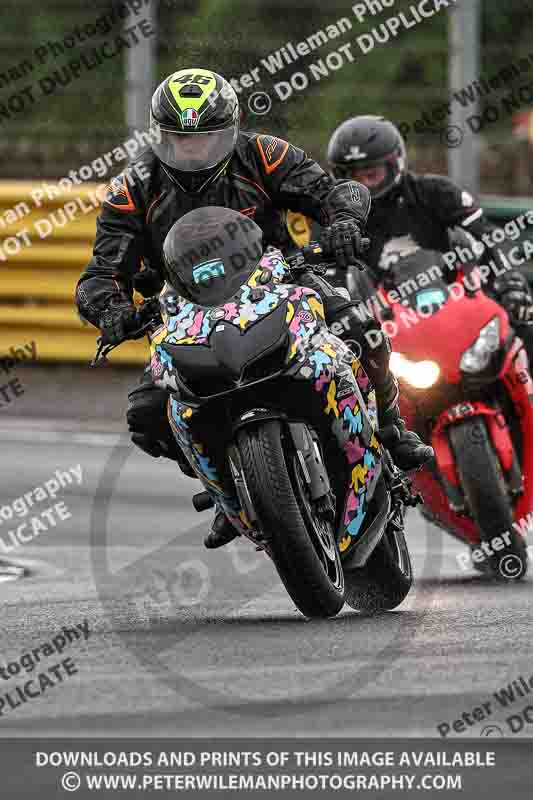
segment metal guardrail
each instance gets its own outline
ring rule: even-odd
[[[88,363],[94,353],[97,334],[96,328],[80,320],[74,305],[74,291],[78,278],[91,256],[96,229],[97,208],[91,207],[98,184],[84,184],[72,191],[50,192],[42,197],[36,193],[42,189],[42,184],[28,181],[7,181],[0,183],[0,254],[4,253],[4,246],[11,239],[10,250],[15,250],[14,237],[21,242],[20,249],[12,254],[5,253],[5,261],[0,257],[0,355],[8,353],[10,349],[31,341],[35,341],[39,361]],[[149,352],[147,341],[124,343],[110,358],[114,363],[141,364],[146,362]],[[82,201],[77,214],[61,226],[55,225],[48,235],[49,226],[38,222],[46,219],[70,202]]]

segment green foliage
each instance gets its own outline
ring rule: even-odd
[[[361,113],[385,114],[398,122],[413,122],[427,109],[448,99],[448,66],[447,15],[444,11],[404,31],[386,44],[377,44],[367,56],[361,52],[356,38],[401,12],[411,20],[410,8],[419,0],[397,0],[395,5],[359,24],[349,1],[291,0],[159,0],[158,79],[182,66],[206,65],[234,79],[254,68],[260,68],[261,84],[244,90],[240,96],[246,115],[245,124],[249,129],[272,130],[301,144],[315,156],[321,156],[332,129],[347,117]],[[10,141],[14,158],[3,168],[17,170],[17,159],[27,159],[27,152],[43,152],[59,171],[78,164],[80,151],[94,156],[124,136],[124,55],[84,73],[65,89],[46,97],[9,121],[0,116],[0,147]],[[4,0],[0,33],[0,75],[26,58],[33,58],[35,48],[47,41],[62,40],[75,26],[91,22],[109,10],[112,0],[96,0],[89,6],[79,0],[49,0],[45,5],[23,0]],[[517,58],[519,53],[532,51],[532,0],[482,0],[482,73],[495,72]],[[352,29],[271,76],[260,61],[291,41],[294,46],[343,17],[350,19]],[[35,68],[28,80],[6,86],[0,83],[0,107],[26,84],[34,84],[92,47],[93,42]],[[310,67],[349,42],[355,60],[319,80],[311,77]],[[289,80],[295,69],[309,77],[309,86],[282,103],[275,90],[275,83]],[[247,112],[247,99],[254,90],[268,92],[274,102],[271,112],[263,117]],[[118,29],[98,40],[111,39]]]

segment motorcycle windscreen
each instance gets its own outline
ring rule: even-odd
[[[231,323],[223,322],[216,324],[209,338],[209,346],[177,345],[164,342],[161,347],[171,357],[173,366],[198,395],[207,396],[218,391],[229,389],[242,379],[260,379],[283,368],[289,340],[287,317],[287,304],[285,300],[269,314],[262,317],[244,331]]]
[[[173,288],[193,302],[203,306],[219,306],[230,301],[241,286],[246,283],[257,266],[263,254],[262,231],[253,220],[244,215],[223,207],[207,207],[192,212],[177,222],[173,229],[176,235],[164,244],[169,281],[172,285],[173,275],[177,284]],[[189,217],[193,220],[192,231],[188,230],[189,224],[185,222]],[[178,236],[181,226],[185,229],[183,237]]]
[[[419,250],[414,253],[400,258],[391,268],[387,277],[387,286],[396,290],[401,302],[423,316],[431,316],[439,311],[449,298],[449,294],[445,278],[447,267],[440,253],[428,250]]]

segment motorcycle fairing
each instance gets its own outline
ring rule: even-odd
[[[373,475],[373,465],[370,453],[365,456],[364,442],[370,447],[376,418],[375,393],[369,390],[368,379],[360,367],[361,388],[368,396],[369,411],[364,418],[361,409],[364,403],[352,370],[353,355],[341,341],[328,332],[323,319],[323,307],[319,297],[313,290],[292,286],[286,306],[285,325],[288,331],[290,345],[287,360],[289,367],[286,374],[313,382],[315,391],[329,392],[331,409],[334,413],[332,431],[341,447],[347,454],[347,460],[354,470],[347,504],[352,512],[347,525],[357,513],[364,518],[364,504],[356,497],[352,497],[354,480],[364,483],[367,472],[369,482]],[[216,470],[209,457],[206,445],[194,439],[190,425],[191,419],[198,410],[171,396],[168,407],[168,415],[171,428],[186,456],[218,507],[231,518],[239,517],[241,511],[236,493],[224,491]],[[176,380],[176,371],[172,356],[163,349],[168,340],[163,340],[158,344],[152,342],[153,353],[151,363],[153,379],[160,385]],[[356,436],[361,436],[361,445],[348,444],[351,428]],[[339,373],[337,380],[339,397],[332,393],[336,385],[330,378],[338,367]],[[335,422],[340,410],[346,422],[347,432]],[[356,485],[358,495],[363,493],[363,488]],[[346,362],[341,370],[340,365],[343,358]],[[356,454],[362,463],[356,465]],[[190,345],[183,345],[189,351]]]
[[[197,306],[192,312],[188,309],[193,304],[183,302],[181,320],[189,326],[184,335],[177,334],[173,316],[151,341],[151,370],[154,383],[162,388],[178,391],[179,362],[177,347],[184,347],[182,362],[192,364],[192,359],[196,358],[195,371],[205,362],[206,372],[215,373],[231,366],[231,377],[236,385],[240,385],[242,373],[245,367],[261,356],[283,339],[285,333],[288,337],[288,362],[297,355],[300,343],[324,325],[324,309],[319,295],[311,289],[286,284],[270,285],[268,294],[276,300],[252,322],[253,311],[246,311],[249,322],[241,332],[251,331],[252,337],[249,343],[246,338],[240,347],[234,340],[238,330],[232,324],[227,331],[223,329],[226,322],[235,322],[240,326],[242,317],[236,303],[229,304],[233,308],[226,309],[224,318],[214,319],[207,316],[212,310]],[[255,326],[259,322],[265,323],[265,336],[262,329]],[[198,346],[198,355],[194,357],[194,350]],[[278,325],[273,318],[274,314],[278,316]],[[280,370],[285,366],[280,358]]]
[[[297,343],[304,358],[293,374],[296,379],[311,381],[322,399],[323,413],[330,418],[331,431],[345,457],[350,473],[350,480],[344,502],[344,508],[337,536],[340,552],[345,552],[360,531],[378,475],[382,451],[375,434],[378,424],[375,392],[362,366],[344,342],[324,327],[316,334]]]
[[[164,330],[159,328],[157,339],[165,332],[165,337],[170,344],[206,344],[210,335],[217,323],[229,322],[245,332],[248,327],[275,309],[282,301],[287,299],[295,287],[291,284],[282,284],[283,279],[287,276],[288,267],[280,251],[264,254],[254,271],[229,301],[219,306],[202,306],[177,296],[172,288],[167,285],[163,288],[161,295],[162,316],[166,324]]]
[[[522,456],[522,471],[524,483],[524,492],[518,499],[514,509],[515,521],[526,518],[533,509],[533,448],[530,444],[533,440],[533,380],[531,374],[531,366],[522,340],[517,337],[512,346],[502,367],[503,381],[513,401],[519,420],[524,444]]]
[[[510,430],[500,408],[478,401],[465,401],[442,412],[433,428],[431,444],[434,448],[439,469],[448,482],[456,487],[460,487],[460,480],[455,467],[455,460],[449,444],[446,428],[473,416],[481,416],[485,419],[490,439],[497,454],[503,470],[507,473],[511,468],[515,457],[515,453]],[[504,383],[517,411],[522,431],[523,441],[527,443],[533,439],[533,415],[531,409],[533,402],[533,381],[531,377],[528,358],[522,341],[516,338],[507,354],[500,371],[499,376]],[[519,498],[514,509],[514,515],[517,520],[527,516],[533,508],[533,488],[530,476],[533,469],[533,453],[532,448],[525,446],[522,458],[522,471],[524,479],[524,492]]]
[[[435,404],[430,415],[431,442],[436,454],[437,470],[425,467],[415,474],[414,488],[424,496],[425,503],[422,513],[448,532],[471,545],[479,545],[480,532],[473,520],[460,512],[463,497],[447,430],[451,425],[465,422],[471,415],[482,416],[492,443],[504,470],[509,467],[515,454],[509,428],[502,426],[494,404],[481,403],[477,389],[470,393],[469,386],[476,376],[470,376],[464,386],[460,365],[462,355],[476,340],[482,327],[495,317],[499,318],[501,351],[503,355],[508,341],[513,335],[506,312],[493,300],[480,291],[473,292],[478,281],[459,273],[455,282],[447,286],[448,299],[445,304],[429,317],[408,310],[402,311],[401,298],[388,296],[382,288],[383,307],[392,307],[392,317],[388,316],[393,348],[413,361],[431,359],[438,363],[441,370],[441,386],[435,389]],[[505,385],[521,428],[523,447],[521,468],[524,478],[524,493],[515,502],[513,512],[515,521],[526,518],[533,508],[533,448],[527,445],[533,440],[533,385],[529,374],[527,358],[520,340],[514,340],[502,363],[495,361],[499,369],[487,377],[486,386],[499,380]],[[424,439],[427,434],[427,422],[418,403],[422,391],[407,388],[400,395],[401,412],[408,428],[418,431]],[[413,262],[411,271],[406,273],[402,265],[400,280],[407,286],[407,278],[417,279],[427,262],[418,266]],[[447,391],[454,400],[454,405],[446,405]]]
[[[151,339],[151,368],[154,381],[160,387],[177,391],[178,385],[176,370],[170,353],[166,352],[165,345],[192,346],[202,345],[209,348],[210,337],[226,323],[236,327],[242,335],[284,305],[286,309],[285,321],[290,339],[289,359],[295,356],[301,339],[315,332],[324,317],[323,305],[319,295],[311,289],[280,282],[286,277],[288,266],[278,250],[263,256],[257,268],[230,301],[219,307],[208,307],[199,305],[177,296],[171,287],[165,286],[161,295],[161,304],[165,324],[156,331]],[[284,331],[280,327],[280,337]],[[258,348],[257,355],[262,355]]]
[[[344,508],[338,531],[339,550],[344,553],[357,537],[364,519],[380,472],[379,467],[382,455],[381,447],[375,435],[377,423],[377,410],[374,392],[362,367],[342,342],[327,332],[315,350],[311,350],[303,364],[297,366],[296,378],[312,382],[324,401],[324,413],[329,416],[332,434],[345,455],[350,475],[344,503]],[[229,492],[222,486],[218,472],[210,460],[207,449],[203,443],[195,440],[190,427],[190,420],[197,411],[171,396],[169,400],[168,413],[170,424],[179,444],[216,504],[240,530],[249,526],[234,491]]]
[[[211,461],[205,444],[195,439],[190,426],[190,422],[195,412],[191,407],[170,396],[167,408],[169,423],[174,434],[185,455],[219,510],[223,511],[236,528],[241,532],[249,527],[235,492],[229,491],[222,485],[219,473]]]
[[[209,349],[209,336],[223,322],[230,322],[244,333],[254,324],[263,321],[275,311],[284,309],[280,334],[285,330],[290,340],[286,362],[291,362],[298,355],[300,347],[321,327],[325,327],[323,306],[319,295],[313,289],[280,283],[286,274],[287,266],[283,259],[275,254],[268,254],[261,259],[257,269],[231,302],[215,309],[199,306],[172,295],[168,304],[169,288],[163,289],[162,298],[167,308],[175,304],[175,314],[166,314],[166,324],[156,331],[151,342],[151,369],[154,382],[164,388],[178,390],[177,372],[171,352],[165,351],[165,345],[182,346],[188,350],[195,346],[205,351]],[[235,493],[223,487],[216,469],[211,461],[205,444],[195,440],[189,423],[197,410],[171,396],[168,405],[168,418],[175,436],[191,465],[202,481],[215,503],[239,529],[248,525]],[[253,304],[250,293],[256,286],[259,279],[265,290],[262,298]],[[267,279],[272,281],[265,285]]]
[[[325,325],[323,305],[319,295],[311,289],[282,283],[287,267],[281,256],[267,254],[261,260],[257,268],[231,301],[218,308],[204,307],[174,296],[166,305],[176,311],[166,315],[165,324],[152,338],[152,375],[157,385],[178,391],[177,372],[171,353],[165,351],[165,345],[211,348],[209,340],[218,325],[229,323],[245,335],[252,325],[258,324],[283,304],[286,309],[284,321],[289,338],[289,347],[285,364],[286,376],[309,382],[321,397],[323,412],[330,420],[331,431],[340,449],[344,453],[350,476],[337,537],[341,552],[345,552],[359,533],[380,471],[381,447],[375,435],[378,423],[375,393],[360,363],[342,340],[332,334]],[[223,487],[204,443],[194,440],[189,422],[197,410],[171,396],[168,408],[171,427],[181,447],[218,507],[239,527],[247,524],[236,495]]]
[[[391,337],[393,350],[406,354],[413,361],[433,360],[439,365],[443,380],[456,385],[461,380],[460,361],[464,352],[475,343],[481,329],[495,317],[499,318],[501,339],[505,341],[510,331],[507,315],[494,300],[480,292],[470,297],[466,292],[461,282],[457,281],[447,287],[449,296],[447,300],[436,312],[429,315],[405,307],[400,299],[386,302],[393,316],[387,318],[385,329]],[[459,311],[461,315],[461,325],[456,325]],[[443,334],[450,331],[455,332],[453,337]],[[380,289],[382,299],[387,295]]]

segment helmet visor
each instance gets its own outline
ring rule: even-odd
[[[354,180],[364,185],[370,190],[380,187],[386,181],[388,170],[384,163],[377,165],[364,167],[358,166],[352,167],[349,177]]]
[[[157,136],[159,140],[152,144],[152,148],[156,156],[169,168],[185,172],[194,172],[208,169],[217,165],[233,152],[237,138],[238,132],[238,126],[234,124],[222,130],[202,133],[181,133],[162,130],[155,122],[152,126],[157,129]]]
[[[403,170],[404,161],[400,155],[395,153],[378,161],[369,161],[356,163],[338,164],[333,165],[333,174],[335,178],[351,179],[363,184],[367,187],[373,199],[377,199],[385,195],[400,180]]]

